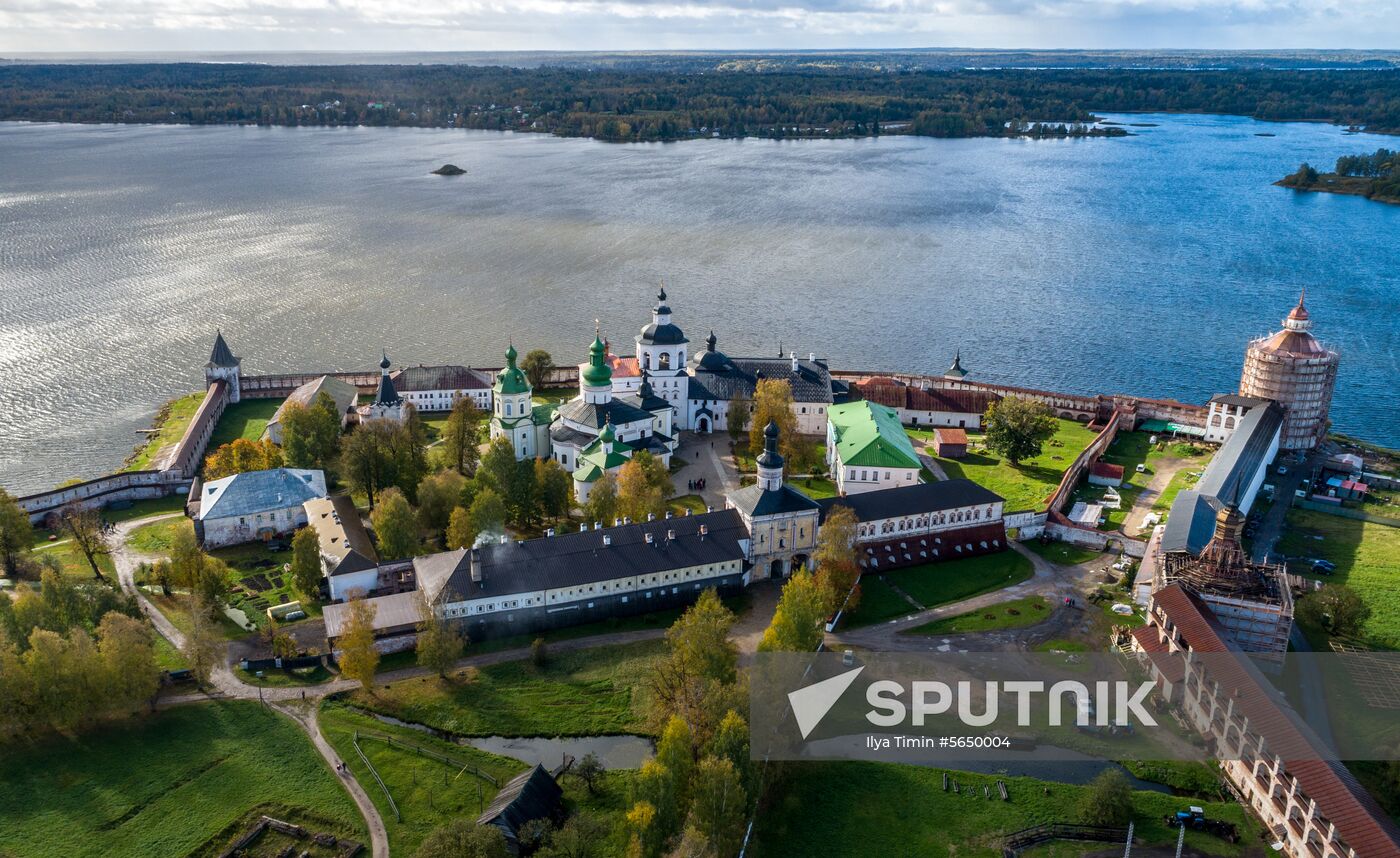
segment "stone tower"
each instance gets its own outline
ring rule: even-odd
[[[220,380],[227,384],[229,391],[229,402],[236,403],[240,401],[240,372],[241,358],[233,355],[220,330],[216,332],[216,337],[209,360],[205,366],[206,386]]]
[[[492,394],[493,401],[489,432],[491,438],[504,437],[509,439],[518,459],[533,458],[542,454],[535,447],[535,436],[532,415],[532,389],[527,378],[517,365],[518,354],[512,343],[505,353],[506,365],[497,375]]]
[[[666,291],[662,287],[657,296],[657,302],[652,311],[652,322],[641,329],[635,339],[637,360],[642,373],[650,376],[655,394],[676,406],[682,428],[690,428],[687,419],[688,384],[687,361],[688,340],[680,328],[673,323],[671,309],[668,305]]]
[[[1283,329],[1248,343],[1239,392],[1245,396],[1275,400],[1284,408],[1285,416],[1280,442],[1280,450],[1303,451],[1312,449],[1326,436],[1328,417],[1339,361],[1339,353],[1324,346],[1311,332],[1311,319],[1304,303],[1305,294],[1283,322]]]

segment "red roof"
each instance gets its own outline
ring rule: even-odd
[[[1211,659],[1206,666],[1211,678],[1219,684],[1223,693],[1234,698],[1238,708],[1248,720],[1251,731],[1265,737],[1267,750],[1284,759],[1286,772],[1296,778],[1302,792],[1317,803],[1318,811],[1336,827],[1339,839],[1361,856],[1400,855],[1400,830],[1341,762],[1317,759],[1320,753],[1299,728],[1296,715],[1281,708],[1273,698],[1277,694],[1248,659]],[[1222,627],[1211,611],[1196,595],[1176,583],[1153,593],[1153,599],[1195,653],[1222,653],[1239,652],[1229,632]]]
[[[965,445],[968,443],[968,437],[964,429],[956,427],[940,427],[935,430],[935,435],[939,444]]]
[[[1094,462],[1090,468],[1090,473],[1095,476],[1119,480],[1123,478],[1125,471],[1123,466],[1106,462]]]
[[[900,385],[884,384],[860,384],[857,392],[867,400],[884,406],[917,411],[933,411],[980,415],[985,412],[988,405],[1001,399],[996,393],[970,390],[927,390]]]

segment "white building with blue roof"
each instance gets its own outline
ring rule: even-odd
[[[292,531],[309,523],[303,505],[308,501],[328,496],[325,476],[322,470],[279,468],[242,473],[206,483],[202,486],[198,511],[195,516],[196,535],[204,547],[211,548],[248,542],[257,539],[269,539]]]

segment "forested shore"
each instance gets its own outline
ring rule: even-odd
[[[537,132],[618,141],[678,140],[699,137],[822,138],[904,133],[936,137],[1118,135],[1123,128],[1093,125],[1096,112],[1184,112],[1237,114],[1264,120],[1324,121],[1389,133],[1400,132],[1400,71],[1054,69],[885,71],[851,67],[822,70],[726,70],[718,66],[690,71],[394,65],[295,66],[154,63],[142,64],[0,66],[0,120],[141,123],[444,127]]]

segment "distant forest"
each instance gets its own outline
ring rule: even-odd
[[[1317,120],[1400,134],[1400,70],[1348,71],[1238,70],[1204,71],[1110,69],[885,71],[854,67],[730,71],[719,64],[690,71],[404,65],[283,66],[190,64],[0,65],[0,120],[83,122],[438,127],[530,131],[622,141],[676,140],[703,136],[822,137],[907,133],[937,137],[1040,136],[1121,133],[1121,129],[1088,127],[1094,112],[1203,112],[1243,115],[1266,120]]]
[[[1323,191],[1358,195],[1385,202],[1400,204],[1400,151],[1382,148],[1371,154],[1343,156],[1338,159],[1332,173],[1321,173],[1305,161],[1299,169],[1276,184],[1301,190]]]

